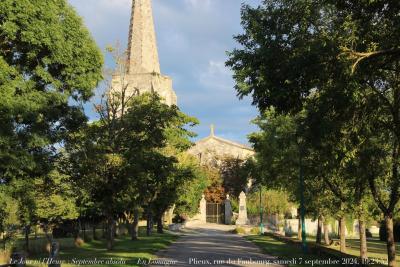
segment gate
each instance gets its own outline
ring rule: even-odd
[[[225,219],[225,215],[224,204],[216,203],[207,203],[206,210],[206,222],[209,223],[224,224]]]

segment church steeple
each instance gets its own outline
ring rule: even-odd
[[[133,95],[137,95],[145,93],[157,93],[167,105],[177,105],[177,96],[173,89],[172,78],[161,74],[158,54],[155,30],[152,11],[152,0],[132,0],[132,13],[131,18],[127,53],[128,61],[127,72],[123,74],[125,79],[121,79],[120,74],[117,73],[113,75],[112,88],[127,88],[127,94]]]
[[[132,11],[130,25],[128,45],[128,74],[151,73],[160,73],[160,68],[154,23],[153,19],[152,6],[151,0],[132,0]]]

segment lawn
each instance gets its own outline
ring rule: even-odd
[[[278,258],[280,260],[287,260],[287,262],[281,262],[285,265],[290,266],[328,266],[339,266],[342,264],[327,264],[326,259],[316,255],[305,255],[300,247],[277,240],[270,236],[251,235],[246,237],[246,238],[254,243],[262,249],[264,253]],[[326,261],[319,264],[318,265],[318,261]],[[292,260],[296,258],[296,261]]]
[[[282,259],[301,258],[305,261],[305,259],[322,259],[324,258],[313,255],[304,255],[301,249],[297,246],[283,242],[284,241],[279,241],[270,236],[248,236],[247,238],[263,249],[265,253]],[[387,259],[386,248],[386,243],[381,241],[376,238],[368,239],[368,255],[370,259],[376,260],[380,263],[385,264]],[[346,242],[346,253],[353,256],[359,257],[359,240],[355,239],[347,239]],[[396,261],[400,266],[400,246],[398,243],[396,246]],[[341,246],[330,246],[329,248],[339,251]],[[309,243],[315,243],[314,238],[313,239],[309,239]],[[289,264],[289,266],[294,266],[293,264]],[[306,266],[310,264],[306,264],[302,266]]]
[[[377,238],[370,238],[372,239],[368,239],[368,244],[367,242],[368,250],[368,256],[369,258],[378,259],[385,261],[387,260],[387,252],[386,243],[381,241]],[[349,239],[347,240],[346,241],[346,253],[352,255],[356,256],[360,256],[359,245],[360,244],[358,239]],[[400,264],[400,245],[396,243],[396,261],[399,266]],[[341,250],[339,246],[333,246],[330,248],[333,248],[337,250]]]
[[[60,250],[59,260],[62,260],[62,266],[68,266],[89,265],[94,267],[105,266],[109,266],[120,267],[129,265],[130,266],[139,266],[143,265],[143,262],[155,258],[155,253],[158,251],[166,248],[179,237],[168,233],[160,234],[154,233],[151,237],[141,236],[138,241],[131,241],[128,236],[116,239],[115,247],[113,251],[106,251],[106,240],[94,241],[84,244],[80,247],[75,247],[71,246]],[[46,254],[28,258],[27,266],[35,267],[44,266],[48,266],[42,263],[43,259],[47,258]],[[87,261],[85,265],[83,261]]]

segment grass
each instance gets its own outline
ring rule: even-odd
[[[246,237],[246,238],[254,243],[262,249],[264,253],[275,257],[281,261],[280,263],[287,266],[311,266],[309,265],[318,266],[324,266],[329,265],[321,263],[320,265],[316,262],[321,261],[326,261],[327,259],[320,256],[314,255],[305,255],[300,247],[277,240],[270,236],[251,235]],[[338,266],[342,264],[329,264],[331,266]]]
[[[144,261],[156,258],[155,253],[160,250],[167,248],[170,244],[176,240],[178,236],[166,233],[162,234],[153,233],[150,237],[144,236],[144,229],[140,229],[140,236],[138,241],[132,241],[129,236],[124,236],[115,240],[115,248],[111,251],[106,251],[106,240],[96,240],[88,243],[84,243],[81,247],[67,246],[63,248],[62,243],[61,246],[60,253],[58,259],[61,261],[62,265],[67,267],[71,266],[90,265],[91,267],[110,266],[118,267],[127,266],[142,266]],[[27,263],[27,267],[35,267],[48,266],[43,261],[49,256],[45,253],[42,253],[28,258]],[[83,261],[93,261],[85,264]],[[96,260],[98,262],[92,262]],[[70,241],[73,242],[72,238]],[[67,240],[62,241],[66,242]]]
[[[288,244],[282,241],[279,241],[270,236],[249,236],[248,239],[253,242],[257,245],[262,248],[265,253],[282,259],[301,258],[305,259],[309,258],[310,259],[324,259],[318,256],[312,255],[307,255],[305,256],[299,247],[292,244]],[[375,260],[380,263],[385,264],[387,259],[386,243],[381,241],[377,238],[369,238],[367,246],[368,246],[368,257]],[[358,239],[346,239],[346,253],[353,256],[358,257],[360,256],[359,246],[360,244]],[[396,244],[396,261],[399,266],[400,264],[400,244]],[[330,246],[330,248],[340,252],[340,246]],[[315,238],[309,239],[308,243],[315,243]],[[289,266],[294,266],[293,264],[289,264]],[[309,265],[307,264],[302,266]]]
[[[378,259],[385,261],[387,260],[387,253],[386,242],[381,241],[377,238],[369,238],[367,242],[368,252],[368,256],[369,258]],[[347,240],[346,241],[346,253],[352,255],[356,256],[360,256],[360,253],[359,248],[360,244],[359,240],[355,239],[349,239]],[[398,266],[399,264],[400,267],[400,245],[396,243],[396,260]],[[331,248],[338,250],[340,250],[340,246],[331,246]]]
[[[371,259],[375,259],[379,262],[385,263],[387,260],[387,253],[386,242],[380,241],[378,236],[374,235],[372,238],[368,238],[367,242],[368,252],[368,257]],[[351,256],[359,257],[360,253],[359,249],[360,245],[359,239],[350,238],[346,240],[346,254],[353,255]],[[396,245],[396,262],[400,267],[400,245],[398,242]],[[307,236],[308,243],[315,243],[315,236]],[[340,251],[340,245],[334,246],[333,245],[329,247],[335,250]],[[296,239],[295,234],[291,238]],[[332,240],[338,241],[337,237]]]

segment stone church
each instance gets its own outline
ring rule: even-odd
[[[137,95],[148,92],[154,92],[159,94],[168,105],[177,105],[177,96],[173,89],[171,78],[161,74],[153,16],[151,0],[132,0],[132,10],[130,24],[126,65],[124,69],[121,73],[114,73],[112,81],[112,88],[127,88],[127,95]],[[218,166],[224,158],[234,158],[244,160],[254,155],[254,151],[250,148],[244,145],[225,139],[216,136],[212,125],[210,136],[198,141],[189,151],[192,155],[197,156],[202,164],[209,165]],[[204,223],[206,220],[206,204],[203,196],[201,203],[202,216]],[[169,218],[167,221],[171,220],[173,212],[173,208],[165,214],[165,218]],[[227,212],[230,208],[225,210],[225,221],[230,221],[231,212]],[[229,203],[229,197],[225,200]],[[217,213],[217,218],[221,215]]]
[[[122,82],[127,88],[127,90],[130,95],[148,92],[156,92],[163,98],[166,104],[171,105],[177,105],[177,96],[173,89],[171,78],[161,74],[153,15],[151,0],[132,0],[132,5],[128,44],[126,74],[122,75],[117,73],[113,75],[112,85],[119,88]],[[202,164],[214,163],[218,164],[218,160],[227,157],[245,159],[255,154],[252,149],[246,146],[216,136],[213,127],[209,136],[197,142],[194,147],[190,149],[189,153],[199,157]]]
[[[127,91],[128,95],[136,95],[148,92],[156,92],[163,98],[166,104],[171,105],[177,105],[177,96],[173,89],[171,78],[161,74],[157,46],[155,30],[152,9],[151,0],[133,0],[128,43],[127,60],[126,73],[114,73],[112,81],[112,87],[117,88],[121,88],[121,84],[127,87]]]
[[[196,142],[196,143],[188,152],[193,155],[198,157],[201,163],[201,164],[215,166],[217,167],[221,165],[223,159],[228,158],[233,158],[242,160],[246,160],[254,155],[254,150],[247,146],[216,136],[214,127],[212,124],[211,128],[210,135],[207,137]]]

